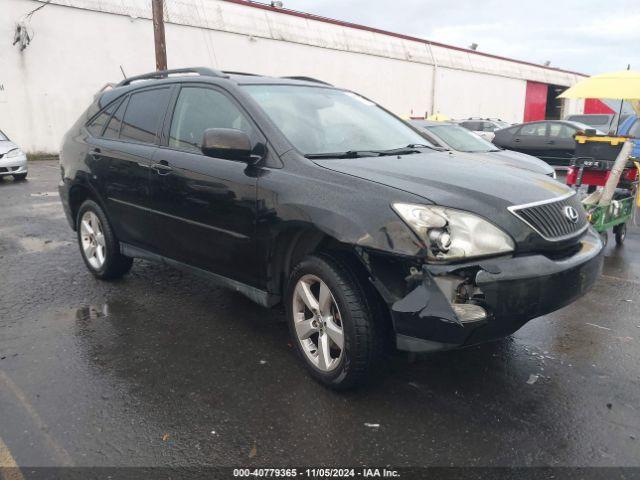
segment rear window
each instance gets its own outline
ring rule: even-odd
[[[160,121],[164,114],[169,98],[169,88],[162,88],[160,89],[146,90],[141,92],[132,94],[128,103],[120,132],[120,139],[144,143],[154,143]]]
[[[628,133],[629,136],[636,138],[640,138],[640,120],[636,120],[636,121],[631,127]]]

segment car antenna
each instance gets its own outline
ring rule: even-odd
[[[119,65],[121,71],[124,78],[125,80],[127,77],[121,64],[120,67]]]

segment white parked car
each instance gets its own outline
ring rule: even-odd
[[[508,122],[498,119],[484,118],[486,119],[478,118],[471,118],[459,121],[458,124],[467,129],[475,133],[488,141],[492,141],[497,130],[511,126]]]
[[[6,135],[0,130],[0,177],[11,176],[17,181],[24,180],[27,176],[28,171],[26,154],[14,143],[10,141]]]

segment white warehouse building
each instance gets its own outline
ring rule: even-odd
[[[437,112],[456,118],[493,117],[512,122],[560,117],[572,113],[583,113],[584,102],[555,100],[558,93],[583,78],[581,74],[463,49],[403,35],[243,0],[166,0],[165,12],[168,67],[206,66],[228,71],[249,72],[274,76],[309,76],[361,93],[403,117],[420,117]],[[89,104],[94,94],[107,83],[121,80],[123,70],[129,77],[155,69],[151,0],[0,0],[0,129],[29,153],[57,153],[64,133]],[[12,45],[18,24],[27,30],[31,42],[22,50],[19,42]]]

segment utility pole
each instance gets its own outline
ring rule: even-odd
[[[166,46],[165,37],[164,20],[163,16],[164,10],[164,0],[152,0],[152,9],[153,19],[156,65],[156,70],[167,70],[167,65]]]

